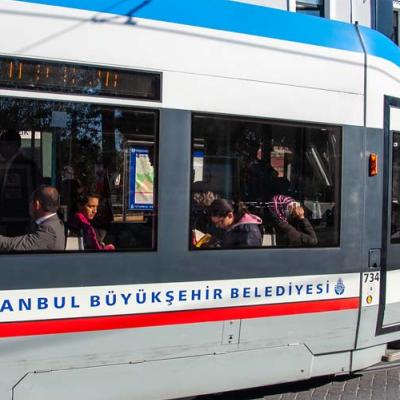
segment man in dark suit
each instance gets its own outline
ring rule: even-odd
[[[65,232],[63,223],[58,217],[57,212],[59,205],[59,194],[56,188],[48,185],[42,185],[32,193],[29,208],[30,215],[35,225],[31,233],[19,236],[13,237],[0,236],[0,251],[56,251],[65,249]]]

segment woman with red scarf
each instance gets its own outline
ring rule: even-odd
[[[100,195],[90,193],[88,194],[82,194],[77,200],[76,211],[69,220],[68,223],[71,229],[82,232],[83,233],[84,249],[101,250],[115,250],[114,244],[105,244],[99,241],[97,237],[96,232],[91,223],[91,222],[97,213],[100,199]]]

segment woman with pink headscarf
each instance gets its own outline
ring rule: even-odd
[[[275,195],[272,200],[269,206],[269,210],[275,222],[277,241],[277,246],[314,246],[319,242],[312,226],[304,214],[304,209],[291,197],[283,195]]]

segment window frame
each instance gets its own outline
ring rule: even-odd
[[[288,251],[301,250],[309,250],[338,249],[342,248],[342,231],[343,177],[342,173],[343,169],[343,162],[344,154],[343,143],[344,145],[343,133],[344,129],[342,125],[317,123],[313,122],[296,121],[268,118],[249,116],[202,112],[191,112],[190,169],[188,186],[189,200],[188,230],[187,234],[188,240],[188,250],[192,253],[199,253],[218,250],[221,251],[266,251],[271,250],[275,251],[284,250]],[[194,131],[194,120],[197,116],[208,118],[216,118],[267,124],[273,125],[288,126],[292,128],[300,128],[325,129],[329,128],[338,129],[338,149],[340,149],[340,161],[338,167],[337,175],[339,182],[334,186],[337,186],[337,198],[340,205],[337,220],[337,244],[318,246],[266,246],[238,248],[221,248],[213,249],[209,248],[199,249],[194,248],[192,244],[192,228],[191,224],[192,202],[192,176],[191,171],[193,171]]]
[[[128,253],[157,253],[159,241],[158,236],[159,204],[159,155],[160,121],[160,109],[144,105],[142,100],[131,100],[102,97],[78,95],[67,93],[58,93],[52,97],[50,92],[22,91],[16,89],[6,90],[0,89],[0,102],[3,99],[12,99],[54,103],[63,103],[86,104],[91,106],[120,108],[130,110],[134,110],[154,113],[156,119],[154,129],[155,129],[154,142],[156,144],[154,154],[155,165],[154,172],[154,207],[152,211],[153,215],[156,215],[152,231],[153,246],[151,248],[129,249],[117,249],[114,251],[90,250],[74,250],[50,251],[44,250],[15,252],[0,252],[0,257],[11,256],[11,257],[29,255],[61,255],[76,254],[88,256],[103,254]]]

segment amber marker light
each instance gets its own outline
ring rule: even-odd
[[[378,158],[376,153],[371,153],[369,157],[369,176],[376,176],[378,173]]]

